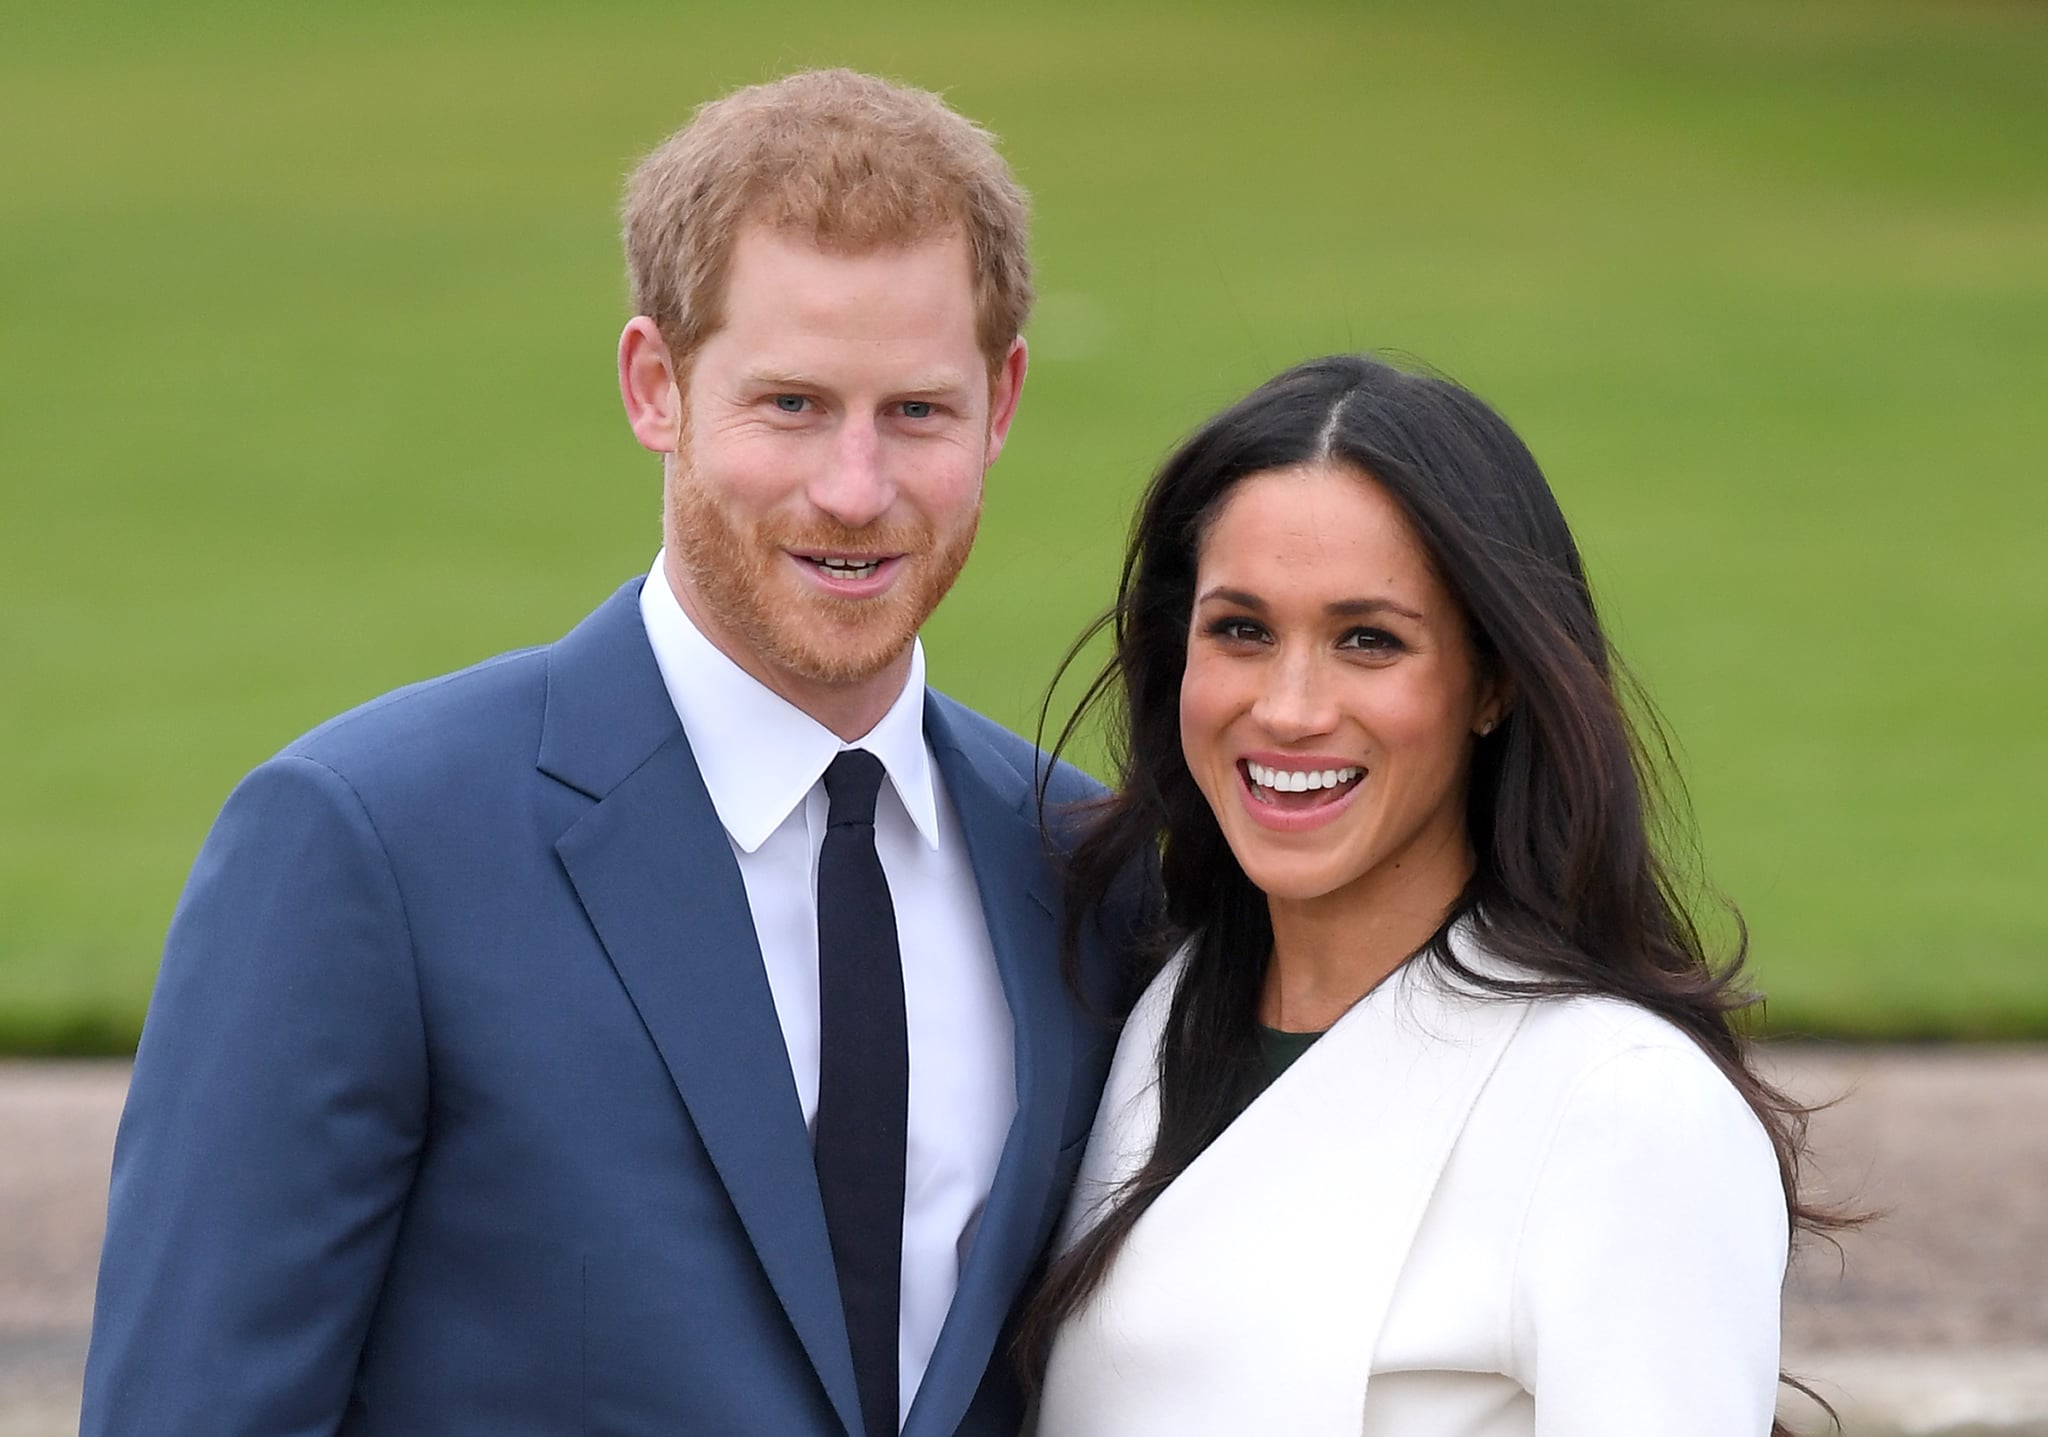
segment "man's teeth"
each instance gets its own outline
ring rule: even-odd
[[[826,557],[813,560],[816,564],[834,577],[856,579],[869,577],[878,571],[882,560],[855,561],[846,559]]]
[[[1274,791],[1295,792],[1334,788],[1360,777],[1362,769],[1356,766],[1316,771],[1282,770],[1247,761],[1246,767],[1251,780],[1260,787]]]

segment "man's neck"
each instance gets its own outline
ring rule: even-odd
[[[909,644],[882,669],[863,679],[837,684],[809,680],[767,660],[703,610],[686,584],[678,583],[672,573],[664,573],[671,592],[687,618],[703,637],[758,683],[804,713],[845,742],[852,743],[867,735],[899,699],[912,667],[912,650]]]

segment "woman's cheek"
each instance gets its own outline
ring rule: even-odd
[[[1229,767],[1222,756],[1222,730],[1227,703],[1212,667],[1191,654],[1180,691],[1180,724],[1183,753],[1192,777],[1214,808],[1226,797],[1219,790],[1219,769]]]

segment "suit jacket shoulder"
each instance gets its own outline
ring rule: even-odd
[[[287,744],[276,757],[305,759],[326,767],[360,790],[407,792],[422,797],[473,782],[478,766],[520,764],[530,770],[538,746],[545,694],[546,649],[529,649],[501,655],[457,672],[406,685],[333,717]]]

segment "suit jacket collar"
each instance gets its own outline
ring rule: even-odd
[[[649,647],[639,616],[636,581],[625,586],[551,650],[538,766],[596,800],[557,840],[556,852],[626,992],[660,1054],[786,1313],[848,1432],[860,1431],[854,1374],[811,1151],[741,876]]]
[[[854,1376],[810,1147],[740,873],[644,634],[636,578],[551,649],[538,767],[596,801],[557,841],[557,852],[623,986],[642,1017],[796,1332],[849,1432],[860,1431]],[[963,830],[1015,1029],[1018,1109],[947,1320],[908,1419],[908,1435],[952,1433],[973,1398],[1011,1303],[1037,1258],[1053,1196],[1051,1184],[1071,1074],[1074,1018],[1057,968],[1054,890],[1035,818],[1032,783],[977,733],[975,722],[949,701],[931,694],[925,705],[925,730]]]
[[[541,771],[594,798],[602,799],[653,754],[682,733],[639,620],[638,597],[642,579],[636,578],[623,586],[548,651],[548,679],[537,765]]]
[[[1036,815],[1034,782],[974,733],[973,721],[953,702],[935,694],[926,699],[925,728],[965,837],[1013,1024],[1018,1107],[945,1324],[907,1419],[904,1437],[938,1437],[956,1430],[991,1360],[1008,1360],[994,1349],[1009,1311],[1037,1262],[1048,1233],[1063,1115],[1073,1077],[1077,1019],[1059,970],[1056,884]]]

